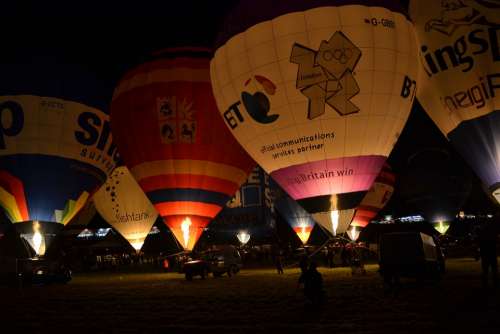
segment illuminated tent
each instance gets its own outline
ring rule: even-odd
[[[425,0],[411,1],[410,8],[412,17],[415,22],[420,46],[422,70],[418,92],[418,99],[431,118],[472,167],[500,204],[500,41],[500,2],[496,0],[466,1],[455,1],[452,6],[443,1]]]
[[[209,55],[206,50],[194,49],[170,49],[158,55],[158,59],[142,64],[125,75],[115,90],[111,107],[111,117],[113,133],[124,162],[168,226],[185,249],[191,250],[207,225],[219,212],[246,179],[254,163],[232,136],[218,116],[209,77]]]
[[[414,97],[417,74],[417,47],[412,24],[405,15],[398,1],[349,1],[319,0],[313,1],[285,0],[280,1],[248,0],[240,3],[229,16],[218,39],[218,47],[211,62],[211,80],[220,113],[235,137],[254,159],[292,198],[296,200],[322,224],[347,227],[354,216],[354,208],[358,205],[372,185],[394,145],[407,119]]]
[[[102,217],[130,243],[133,248],[137,251],[141,249],[147,236],[158,216],[158,214],[153,206],[126,167],[122,166],[116,168],[107,180],[105,184],[97,191],[93,198],[97,210]]]
[[[87,72],[77,66],[64,64],[58,59],[40,61],[34,61],[30,64],[2,64],[0,86],[0,205],[20,233],[39,254],[43,254],[53,238],[78,212],[84,205],[93,192],[97,190],[114,167],[117,154],[111,138],[108,117],[103,111],[106,98],[100,95],[102,91],[96,78],[91,77]]]

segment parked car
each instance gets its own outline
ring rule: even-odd
[[[233,246],[225,246],[217,249],[201,253],[198,258],[191,259],[184,263],[182,267],[187,280],[192,280],[194,276],[199,276],[203,279],[208,276],[209,273],[212,273],[214,277],[219,277],[226,273],[229,277],[239,272],[242,266],[241,256],[238,250]]]
[[[444,272],[445,268],[445,261],[441,248],[437,245],[432,236],[423,233],[413,232],[399,232],[397,233],[388,233],[381,235],[379,245],[379,257],[380,273],[385,279],[390,281],[392,277],[413,277],[419,280],[430,279],[439,279]]]
[[[68,282],[72,279],[72,272],[67,266],[56,260],[41,258],[27,258],[21,259],[2,257],[4,258],[0,258],[0,281],[10,285],[24,284],[22,285],[41,284],[48,284],[57,283],[64,284]]]

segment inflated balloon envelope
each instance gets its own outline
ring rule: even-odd
[[[184,249],[192,250],[207,224],[215,217],[246,179],[255,164],[231,135],[218,114],[210,83],[209,68],[210,53],[206,49],[190,48],[164,50],[158,54],[158,59],[142,64],[125,75],[115,90],[111,108],[112,131],[123,160],[128,168]]]
[[[242,1],[230,15],[218,40],[218,47],[211,62],[211,77],[215,97],[221,114],[234,136],[249,153],[280,185],[294,199],[327,225],[347,228],[354,215],[354,210],[371,186],[392,149],[407,119],[415,95],[417,72],[417,49],[413,26],[397,1],[297,1],[263,1]]]
[[[93,192],[102,184],[115,165],[117,154],[111,138],[108,117],[103,111],[106,97],[102,95],[98,81],[85,70],[75,65],[67,65],[47,59],[43,61],[34,61],[30,64],[6,64],[2,66],[0,106],[0,205],[21,234],[35,247],[38,254],[43,254],[50,241],[78,212],[84,205]]]
[[[418,0],[410,2],[410,13],[415,23],[420,49],[420,63],[422,68],[418,96],[420,102],[426,111],[440,129],[462,155],[489,189],[489,193],[500,203],[500,0],[452,1]]]
[[[159,215],[134,178],[126,167],[122,166],[116,168],[105,183],[96,193],[93,197],[96,209],[103,218],[127,240],[136,251],[140,251],[146,238],[158,216]]]

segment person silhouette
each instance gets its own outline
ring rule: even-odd
[[[299,279],[299,284],[304,284],[304,294],[308,302],[309,302],[316,307],[320,306],[324,303],[325,299],[325,294],[323,288],[323,279],[321,273],[317,270],[317,266],[316,262],[312,261],[309,265],[308,269],[302,273]]]
[[[499,233],[498,223],[488,218],[481,226],[478,235],[482,271],[481,278],[483,287],[488,287],[488,276],[491,271],[492,284],[495,288],[498,284],[498,271],[497,248],[497,237]]]

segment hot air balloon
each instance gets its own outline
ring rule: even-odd
[[[236,231],[242,230],[252,234],[255,239],[260,239],[274,232],[274,203],[271,194],[271,189],[269,184],[270,178],[259,166],[256,166],[249,175],[246,181],[235,194],[225,207],[215,219],[211,228],[217,236],[222,236],[226,232],[231,231],[231,240]]]
[[[386,163],[383,167],[380,173],[375,180],[371,188],[365,196],[356,210],[351,226],[363,228],[369,224],[371,220],[375,218],[378,213],[389,201],[394,191],[395,175],[392,171],[390,166]]]
[[[309,238],[314,227],[315,223],[313,219],[310,214],[306,211],[294,200],[290,197],[285,194],[280,198],[276,198],[275,205],[278,214],[279,212],[292,228],[299,238],[304,245],[306,244]]]
[[[418,0],[410,2],[410,13],[415,23],[419,43],[422,69],[418,94],[418,99],[426,111],[440,129],[480,177],[498,203],[500,203],[500,18],[500,4],[499,0],[449,1]]]
[[[96,208],[100,215],[115,229],[125,238],[136,251],[140,251],[146,238],[157,218],[158,214],[153,206],[126,167],[121,166],[116,168],[101,188],[96,193],[93,198]]]
[[[46,60],[42,62],[37,59],[25,64],[6,64],[2,66],[0,85],[0,205],[22,236],[28,241],[38,254],[43,255],[50,242],[62,227],[70,221],[84,205],[89,197],[99,188],[113,168],[118,157],[111,137],[108,117],[104,112],[106,97],[102,96],[99,82],[79,66],[65,64],[58,60]]]
[[[209,75],[209,54],[206,49],[168,49],[158,55],[159,58],[141,65],[126,74],[115,90],[111,107],[111,118],[113,134],[123,160],[140,186],[185,250],[191,250],[207,225],[220,211],[244,181],[255,164],[235,140],[220,119],[212,93]]]
[[[240,3],[229,16],[218,39],[218,47],[211,62],[211,80],[220,113],[235,137],[260,166],[292,197],[317,219],[334,228],[347,228],[354,215],[354,210],[370,188],[394,145],[408,117],[414,97],[418,67],[416,42],[412,24],[405,15],[398,1],[303,1],[295,0],[279,1],[240,1]]]

